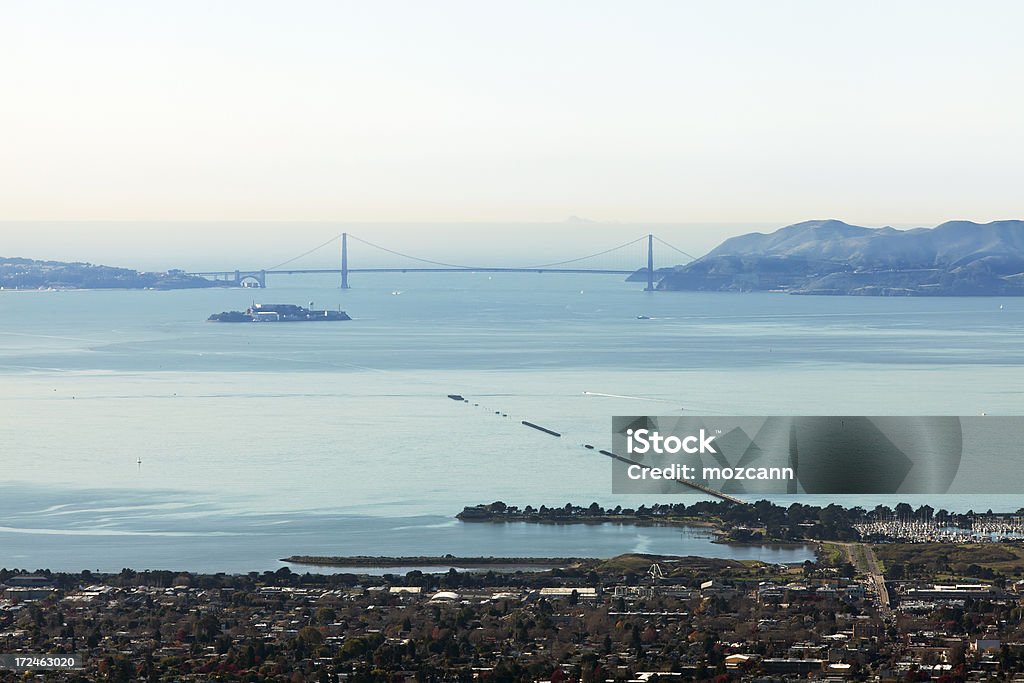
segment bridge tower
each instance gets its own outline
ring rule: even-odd
[[[653,250],[653,234],[649,234],[648,237],[647,260],[647,286],[644,291],[654,291],[654,273]]]
[[[347,240],[347,232],[342,233],[341,248],[341,289],[349,289],[348,278],[348,263]]]
[[[250,284],[244,284],[247,282],[255,282],[255,286],[262,289],[266,289],[266,276],[267,272],[264,268],[264,270],[248,272],[237,270],[234,271],[234,281],[237,286],[254,286]],[[230,276],[229,272],[225,274],[226,279]]]

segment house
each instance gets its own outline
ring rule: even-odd
[[[725,667],[730,670],[740,669],[749,662],[755,662],[759,659],[758,655],[750,654],[737,653],[725,656]]]

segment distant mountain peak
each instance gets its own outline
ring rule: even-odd
[[[813,219],[800,222],[778,229],[783,230],[790,228],[840,228],[857,227],[838,219],[833,219]]]
[[[946,222],[937,227],[900,230],[891,227],[873,228],[852,225],[836,219],[802,221],[767,234],[752,233],[728,239],[699,260],[678,268],[663,280],[663,289],[782,290],[796,293],[927,294],[1017,294],[1024,295],[1024,220],[1006,220],[983,224],[963,220]]]

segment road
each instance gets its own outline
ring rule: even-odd
[[[860,544],[866,561],[868,573],[870,575],[879,599],[880,609],[883,617],[889,617],[892,612],[890,605],[890,601],[883,574],[872,546],[869,544]]]
[[[848,561],[855,566],[858,572],[869,576],[879,601],[879,610],[884,619],[892,615],[889,597],[881,567],[871,544],[832,542],[842,548]]]

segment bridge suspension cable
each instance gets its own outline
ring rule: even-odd
[[[318,246],[283,262],[265,270],[272,271],[281,268],[309,255],[329,245],[337,240],[341,237],[341,232]]]
[[[419,257],[380,245],[352,234],[348,233],[348,238],[392,255],[425,264],[446,268],[470,271],[483,269],[487,271],[491,267],[476,265],[456,264]],[[616,246],[587,255],[559,261],[525,266],[516,267],[515,270],[538,270],[565,266],[606,255],[626,248],[644,241],[648,239],[648,235],[644,235]],[[304,252],[266,269],[266,273],[281,269],[338,241],[344,233],[339,233],[320,244]],[[696,260],[696,257],[656,236],[650,236],[662,245],[692,260]]]
[[[464,269],[469,271],[485,268],[487,266],[475,265],[453,264],[414,256],[379,245],[349,233],[349,238],[393,255],[432,265],[443,267]],[[642,236],[614,247],[591,254],[557,262],[515,267],[527,270],[540,269],[566,265],[607,254],[643,241],[648,236]]]
[[[619,250],[637,243],[647,238],[646,234],[633,240],[611,248],[592,254],[563,261],[523,267],[525,269],[545,268],[565,265],[600,256]]]
[[[349,233],[349,238],[367,245],[394,255],[420,262],[450,268],[457,268],[469,270],[474,270],[481,267],[446,263],[418,257],[403,253],[371,242]]]
[[[655,235],[654,239],[663,245],[693,260],[697,260],[698,258],[678,248]]]

